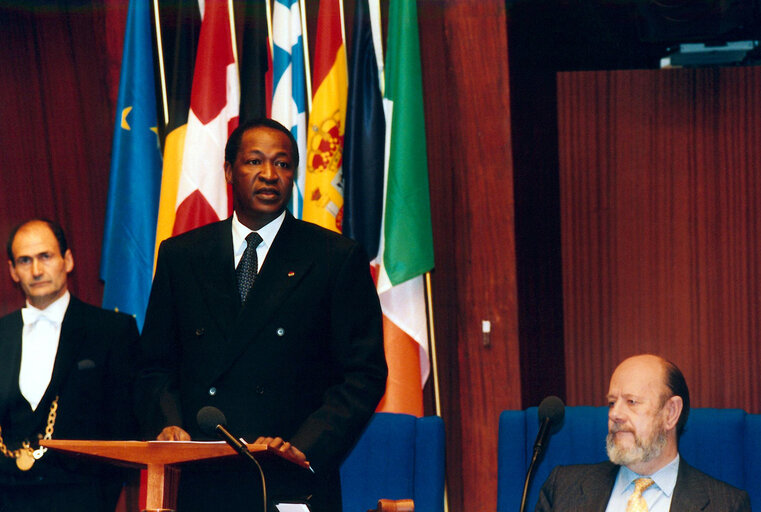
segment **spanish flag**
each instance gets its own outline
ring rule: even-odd
[[[346,53],[343,38],[341,13],[339,0],[321,0],[318,15],[312,80],[314,95],[307,130],[306,174],[303,213],[303,219],[337,232],[342,232],[343,201],[342,166],[342,155],[345,126],[348,80]]]

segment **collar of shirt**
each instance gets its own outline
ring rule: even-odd
[[[279,216],[258,230],[256,231],[261,237],[263,241],[257,248],[258,267],[257,271],[261,269],[266,255],[282,225],[287,212],[283,211]],[[232,221],[232,234],[234,261],[235,266],[237,266],[247,245],[246,236],[253,231],[241,223],[234,211]]]
[[[634,491],[634,481],[639,478],[644,477],[648,477],[654,480],[654,485],[651,487],[657,487],[665,494],[670,497],[673,492],[676,482],[680,457],[679,454],[668,464],[651,475],[640,475],[622,465],[617,478],[625,485],[623,490],[627,495]]]
[[[648,477],[654,479],[654,484],[643,493],[643,495],[648,503],[651,510],[657,510],[657,508],[652,508],[658,495],[654,498],[648,496],[656,492],[664,494],[667,506],[671,499],[676,483],[680,458],[679,453],[675,458],[665,466],[651,475],[640,475],[622,465],[618,472],[607,510],[624,510],[626,507],[626,503],[634,490],[634,481],[639,478],[644,477]],[[668,506],[664,509],[668,511]]]
[[[70,301],[70,294],[67,289],[62,296],[49,305],[43,311],[33,306],[27,301],[26,307],[22,309],[22,316],[24,319],[26,325],[28,317],[39,317],[44,318],[60,326],[61,325]]]

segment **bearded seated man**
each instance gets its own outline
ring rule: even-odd
[[[610,460],[596,464],[561,466],[554,468],[541,490],[535,511],[586,511],[655,512],[700,510],[705,511],[751,511],[750,500],[746,492],[707,475],[691,466],[679,455],[678,442],[688,418],[690,403],[688,387],[682,373],[673,363],[654,355],[639,355],[624,360],[616,369],[611,378],[607,399],[609,408],[608,418],[607,453]]]

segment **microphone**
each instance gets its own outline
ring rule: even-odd
[[[540,426],[533,448],[533,455],[526,476],[520,509],[520,512],[524,512],[530,482],[537,462],[545,447],[545,444],[550,435],[558,431],[562,424],[564,417],[564,405],[561,399],[555,396],[548,396],[542,400],[538,408],[538,419]]]
[[[261,479],[263,498],[263,510],[268,510],[267,506],[268,502],[265,476],[260,464],[248,449],[242,438],[237,438],[230,433],[226,427],[226,419],[224,415],[218,408],[211,406],[204,406],[198,411],[196,419],[200,430],[205,434],[211,437],[217,436],[223,440],[240,454],[255,464],[258,470]]]
[[[557,432],[564,418],[564,404],[561,399],[555,396],[547,396],[540,404],[538,410],[538,419],[540,424],[540,428],[535,441],[533,449],[536,456],[543,451],[545,442],[548,440],[549,434]]]
[[[205,406],[198,411],[196,419],[200,430],[205,434],[211,437],[218,437],[226,442],[239,453],[245,457],[250,459],[256,463],[257,462],[241,438],[237,438],[230,433],[226,427],[226,419],[224,415],[218,408],[211,406]]]

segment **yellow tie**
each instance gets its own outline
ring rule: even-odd
[[[638,478],[635,482],[635,489],[628,501],[627,505],[626,512],[648,512],[647,503],[641,494],[655,482],[649,478]]]

